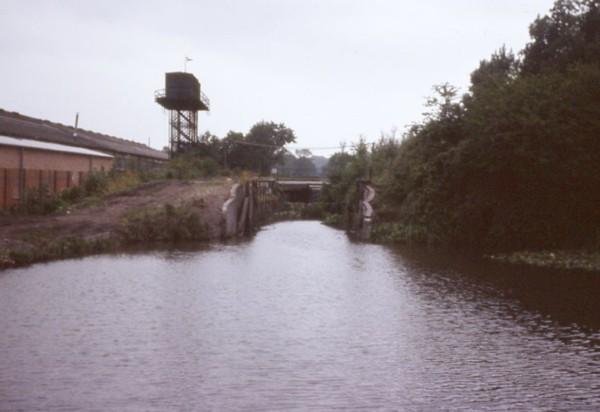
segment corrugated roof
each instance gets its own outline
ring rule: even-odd
[[[24,138],[72,146],[82,147],[117,154],[125,154],[159,160],[168,160],[168,154],[151,148],[143,144],[83,129],[79,129],[46,120],[29,117],[14,112],[10,112],[0,109],[0,134],[7,136]]]
[[[84,148],[40,141],[28,139],[5,136],[0,135],[0,145],[8,146],[29,148],[41,150],[55,151],[57,152],[77,154],[91,156],[107,158],[114,158],[111,155],[101,152]]]

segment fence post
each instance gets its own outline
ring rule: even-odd
[[[24,165],[24,149],[21,147],[19,151],[19,163],[18,184],[18,196],[19,202],[22,198],[22,194],[23,196],[25,182]]]
[[[8,198],[9,194],[8,187],[8,170],[5,168],[3,168],[3,179],[4,183],[3,198],[3,208],[6,209],[8,208]]]

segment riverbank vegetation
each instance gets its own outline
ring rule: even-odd
[[[600,0],[558,0],[548,15],[536,19],[530,27],[531,42],[518,54],[501,47],[473,71],[469,91],[461,96],[457,89],[448,84],[434,86],[434,94],[426,103],[428,110],[422,121],[411,126],[400,140],[385,135],[377,144],[359,143],[351,153],[341,152],[331,158],[327,169],[331,184],[324,199],[331,204],[329,212],[348,217],[356,205],[355,181],[361,178],[370,178],[378,192],[376,207],[379,223],[374,231],[374,239],[497,251],[583,248],[598,249],[600,245],[600,77]]]
[[[232,183],[230,178],[214,177],[186,181],[172,179],[145,183],[133,189],[111,195],[87,206],[78,205],[64,212],[47,215],[13,215],[0,217],[0,268],[20,266],[36,262],[75,257],[99,253],[127,250],[133,247],[138,248],[170,247],[185,243],[221,239],[223,219],[221,209],[230,194]]]
[[[400,139],[393,133],[382,136],[378,142],[369,145],[364,138],[350,150],[342,150],[331,157],[323,170],[331,183],[324,188],[320,205],[289,213],[301,217],[321,217],[327,224],[350,227],[358,202],[357,181],[369,180],[377,189],[375,226],[371,236],[376,241],[409,243],[485,251],[503,261],[548,261],[548,256],[563,256],[557,250],[600,250],[600,67],[600,0],[557,0],[548,15],[537,18],[530,26],[531,41],[518,54],[502,46],[472,72],[469,90],[462,94],[450,84],[434,85],[433,96],[426,101],[427,111],[421,121],[410,126]],[[294,132],[282,123],[259,122],[245,134],[232,131],[222,138],[206,133],[198,147],[173,159],[161,169],[150,172],[92,174],[83,184],[52,196],[42,190],[27,194],[14,212],[18,214],[43,214],[67,210],[74,206],[93,206],[112,196],[134,191],[152,182],[170,180],[183,181],[220,175],[267,174],[278,164],[288,165],[292,175],[316,171],[303,159],[286,158],[285,145],[296,140]],[[198,209],[162,204],[156,208],[133,210],[120,219],[120,234],[127,242],[187,240],[194,236],[205,237],[204,223],[198,217]],[[78,250],[71,243],[47,250]],[[174,222],[183,229],[174,232],[163,230]],[[511,255],[509,251],[539,251]]]
[[[207,131],[201,138],[202,143],[193,150],[192,155],[197,158],[208,159],[222,169],[238,174],[245,170],[261,175],[269,175],[274,166],[283,161],[286,150],[284,145],[295,142],[296,138],[294,131],[282,123],[268,122],[262,121],[257,123],[245,134],[231,130],[221,139]]]
[[[147,207],[129,210],[123,219],[119,228],[119,237],[123,242],[132,243],[165,242],[173,243],[186,241],[205,241],[209,239],[209,232],[202,220],[201,213],[205,206],[202,200],[176,206],[168,203],[160,207]]]
[[[10,244],[0,246],[0,268],[24,266],[33,263],[59,259],[74,258],[93,254],[113,252],[136,245],[141,246],[149,246],[158,244],[172,245],[184,242],[195,242],[210,240],[210,229],[201,217],[201,210],[206,206],[201,199],[177,205],[169,203],[153,207],[139,207],[128,209],[124,216],[117,219],[113,227],[105,227],[95,233],[63,233],[63,229],[74,229],[68,225],[36,227],[19,236],[10,240]]]
[[[79,257],[94,254],[111,252],[117,250],[118,243],[114,240],[101,238],[97,239],[83,239],[79,237],[56,237],[38,234],[34,234],[29,241],[23,241],[18,245],[14,245],[10,248],[4,248],[0,249],[0,269],[6,268],[23,266],[38,262]]]
[[[557,269],[594,271],[600,271],[600,252],[596,251],[568,250],[569,251],[561,250],[549,251],[524,251],[505,254],[493,254],[485,256],[488,260],[519,265],[534,266]]]
[[[222,205],[228,198],[234,179],[241,180],[260,174],[268,174],[273,166],[282,160],[285,150],[282,146],[295,140],[294,132],[281,123],[259,122],[246,134],[230,132],[223,140],[206,134],[199,144],[184,153],[180,153],[160,167],[150,170],[138,170],[90,173],[81,184],[53,194],[46,188],[28,190],[15,207],[0,214],[0,268],[18,266],[41,261],[73,257],[118,250],[134,245],[169,244],[219,239],[222,234]]]
[[[295,134],[291,129],[280,123],[262,121],[254,125],[247,134],[230,131],[222,140],[209,133],[202,136],[200,143],[186,152],[178,154],[163,165],[149,170],[138,170],[99,172],[90,173],[80,185],[71,187],[59,193],[53,193],[46,187],[36,189],[26,190],[19,202],[7,212],[18,215],[45,215],[68,210],[73,207],[84,207],[94,205],[110,196],[134,190],[144,184],[172,179],[177,180],[186,180],[224,176],[240,176],[250,174],[269,174],[272,167],[283,161],[285,153],[284,145],[295,141]]]
[[[127,172],[100,172],[90,173],[81,185],[68,188],[58,193],[53,193],[43,186],[38,189],[31,189],[25,190],[24,195],[16,205],[8,212],[12,214],[21,215],[45,215],[64,210],[77,204],[82,206],[91,205],[97,202],[100,198],[133,189],[146,181],[151,180],[143,173],[129,171]]]

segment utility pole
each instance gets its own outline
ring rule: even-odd
[[[73,134],[74,138],[75,137],[77,136],[78,125],[79,117],[79,112],[76,112],[74,128],[75,130]]]

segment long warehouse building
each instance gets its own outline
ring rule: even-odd
[[[168,154],[151,148],[143,144],[123,139],[40,119],[30,117],[0,109],[0,208],[9,208],[19,202],[26,190],[35,190],[43,187],[50,192],[57,192],[66,188],[79,185],[88,173],[95,171],[139,169],[149,169],[168,160]]]

